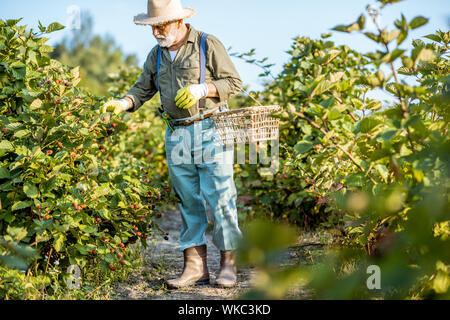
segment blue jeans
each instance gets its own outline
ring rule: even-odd
[[[167,127],[165,135],[165,147],[169,173],[173,189],[179,200],[179,207],[182,217],[182,223],[178,249],[182,251],[187,248],[206,244],[205,232],[208,224],[205,199],[211,208],[214,222],[213,235],[213,243],[220,250],[235,250],[242,235],[241,231],[238,226],[238,222],[236,202],[237,194],[233,176],[233,170],[234,150],[233,146],[226,149],[221,140],[213,119],[209,118],[187,126],[175,126],[174,133]]]

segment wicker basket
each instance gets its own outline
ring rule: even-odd
[[[280,106],[275,105],[273,106],[257,106],[220,112],[212,116],[213,119],[222,139],[224,145],[239,144],[246,144],[255,143],[261,141],[274,140],[278,138],[279,130],[279,119],[269,116],[272,112],[281,110]]]

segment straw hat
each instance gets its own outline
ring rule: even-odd
[[[148,0],[148,8],[147,13],[142,13],[134,17],[135,24],[148,25],[156,26],[164,24],[170,22],[191,17],[196,13],[196,10],[191,8],[183,8],[180,0]]]

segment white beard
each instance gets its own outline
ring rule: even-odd
[[[157,39],[158,42],[161,47],[169,47],[173,45],[176,39],[177,34],[177,30],[172,27],[171,28],[167,37],[162,36],[158,36]]]

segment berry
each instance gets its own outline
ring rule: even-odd
[[[160,214],[161,213],[157,214],[157,216],[155,217],[160,218],[163,216]]]
[[[114,253],[115,251],[112,247],[110,250],[111,253]]]
[[[52,150],[48,150],[47,153],[49,155],[53,154],[53,151]]]
[[[138,227],[134,227],[134,230],[137,231],[138,229]]]
[[[166,240],[169,240],[168,236],[164,236],[165,241]]]
[[[114,128],[118,125],[116,123],[112,123],[112,125]]]
[[[307,179],[304,180],[306,181],[304,182],[309,183],[309,180]]]
[[[49,214],[48,216],[47,214],[45,217],[46,220],[49,220],[50,218]]]
[[[105,235],[102,236],[103,240],[106,240],[107,239]]]
[[[117,270],[115,269],[117,268],[111,265],[109,265],[109,269],[113,271]]]
[[[120,261],[121,265],[125,265],[126,264],[125,261],[122,260]]]
[[[109,240],[105,240],[105,244],[109,244],[110,243]]]
[[[127,249],[128,248],[122,248],[125,253]]]
[[[62,147],[63,146],[61,142],[57,141],[59,142],[57,143],[59,147]]]
[[[139,220],[140,222],[144,222],[143,218],[140,218]]]
[[[125,246],[125,244],[124,243],[120,243],[120,247],[124,248]]]
[[[41,209],[41,205],[40,203],[37,207],[38,211],[39,210]]]
[[[3,128],[3,132],[6,133],[7,133],[8,130],[5,128]]]
[[[143,239],[147,239],[147,235],[145,235],[144,234]]]
[[[123,254],[122,253],[118,253],[117,256],[120,260],[123,256]]]
[[[56,82],[55,80],[56,84],[60,84],[61,82],[61,80],[56,80]]]
[[[102,221],[100,220],[102,219],[98,218],[95,220],[99,223]]]
[[[97,252],[98,251],[94,249],[93,251],[92,249],[92,254],[94,254],[94,256]]]
[[[137,236],[141,236],[141,232],[137,232]]]

